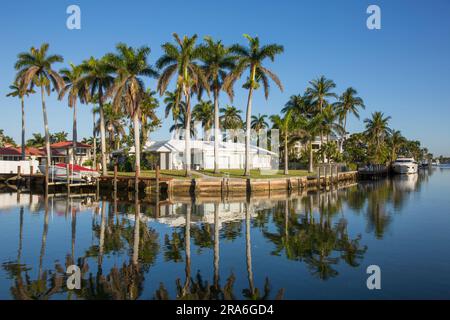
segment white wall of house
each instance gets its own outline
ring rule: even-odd
[[[30,174],[30,167],[32,166],[33,167],[33,171],[35,174],[38,170],[38,168],[39,162],[35,160],[24,160],[18,161],[0,160],[0,174],[17,174],[18,172],[18,168],[20,165],[21,169],[21,173],[24,174]]]

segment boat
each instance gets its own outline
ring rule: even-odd
[[[395,173],[400,174],[414,174],[418,173],[418,165],[417,161],[413,158],[400,157],[392,164],[392,168]]]
[[[62,163],[57,163],[54,165],[49,166],[49,179],[53,181],[67,181],[67,176],[71,182],[90,182],[101,175],[95,170],[88,168],[82,166]],[[45,175],[46,169],[46,165],[40,165],[38,168],[41,173]],[[67,167],[69,170],[69,176],[67,171]]]

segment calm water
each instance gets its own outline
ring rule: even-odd
[[[173,202],[160,202],[158,211],[154,201],[96,201],[94,197],[75,198],[49,197],[46,201],[42,196],[11,193],[0,193],[0,299],[165,299],[188,298],[224,299],[292,299],[341,298],[360,299],[393,298],[450,298],[450,168],[422,172],[418,175],[365,183],[327,192],[266,197],[213,202],[204,200]],[[65,267],[76,263],[82,270],[82,290],[69,291],[66,287]],[[366,267],[373,264],[381,267],[381,290],[369,291],[366,286]]]

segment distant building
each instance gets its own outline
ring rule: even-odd
[[[52,155],[51,154],[52,163],[73,163],[72,150],[72,141],[66,141],[55,143],[50,146]],[[46,151],[45,147],[38,148],[32,147],[25,147],[25,160],[36,160],[40,163],[45,163],[46,155]],[[21,160],[21,147],[4,147],[0,149],[0,160],[11,161],[17,161]],[[78,142],[76,150],[77,164],[82,164],[91,158],[91,146],[89,145]]]
[[[53,154],[54,151],[60,154],[64,155],[64,160],[59,162],[72,163],[73,161],[73,141],[64,141],[60,142],[51,144],[51,149]],[[75,150],[76,160],[78,165],[83,165],[83,163],[87,161],[92,159],[92,149],[91,145],[85,144],[77,141],[77,145]]]

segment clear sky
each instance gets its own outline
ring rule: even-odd
[[[273,85],[269,99],[265,102],[262,91],[257,92],[254,103],[254,113],[277,114],[292,94],[302,93],[310,80],[323,74],[337,83],[336,93],[340,93],[349,86],[356,88],[368,107],[361,114],[362,119],[379,110],[392,117],[390,126],[400,131],[410,139],[418,139],[436,155],[450,155],[450,0],[417,1],[397,0],[386,1],[344,0],[317,1],[281,0],[277,1],[245,0],[211,1],[193,0],[136,1],[71,0],[13,1],[2,1],[0,24],[2,46],[0,53],[0,127],[20,144],[20,104],[18,100],[5,97],[15,74],[13,67],[18,53],[45,42],[50,43],[50,52],[64,55],[65,63],[54,67],[58,69],[70,62],[78,63],[92,55],[97,57],[114,50],[115,43],[124,42],[133,46],[149,45],[152,50],[149,61],[152,65],[161,54],[161,44],[172,40],[171,33],[207,35],[223,40],[225,44],[246,43],[241,34],[259,35],[262,43],[276,43],[284,45],[286,51],[268,66],[279,75],[285,87],[283,94]],[[65,102],[59,102],[53,93],[48,99],[49,125],[52,132],[63,130],[71,134],[71,111]],[[43,126],[40,96],[36,95],[26,100],[27,139],[35,132],[43,132]],[[79,137],[89,136],[92,130],[91,106],[79,105]],[[67,30],[66,25],[66,9],[71,3],[81,7],[81,30]],[[381,7],[381,30],[369,30],[366,26],[366,9],[371,3]],[[235,106],[245,111],[246,92],[238,84],[236,88]],[[162,128],[151,135],[153,139],[167,138],[170,121],[166,119]],[[363,130],[363,122],[352,118],[349,123],[350,132]],[[147,80],[147,85],[155,89],[155,80]],[[224,94],[220,105],[230,103]],[[163,105],[158,112],[163,117]]]

